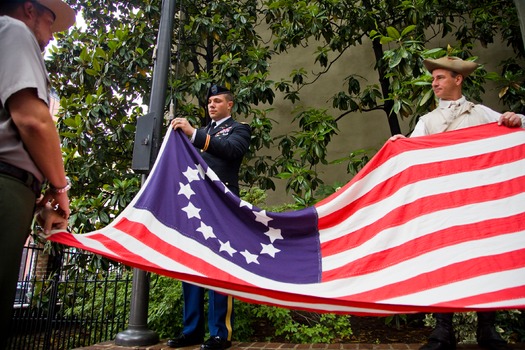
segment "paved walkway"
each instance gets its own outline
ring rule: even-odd
[[[347,343],[339,344],[297,344],[285,343],[255,342],[249,343],[233,342],[232,346],[229,350],[318,350],[417,350],[422,344],[417,343],[413,344],[396,343],[380,344]],[[128,347],[118,346],[111,342],[106,342],[94,345],[89,347],[81,348],[83,350],[128,350],[132,349],[145,350],[164,350],[171,349],[166,345],[166,341],[161,341],[158,345]],[[457,346],[457,350],[482,350],[477,344],[461,344]],[[511,345],[514,350],[525,350],[525,343],[520,343]],[[199,347],[187,347],[182,349],[189,350],[197,350],[200,348]]]

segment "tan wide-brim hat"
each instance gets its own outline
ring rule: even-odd
[[[61,32],[66,30],[74,24],[76,19],[76,13],[68,4],[61,0],[36,0],[36,2],[46,7],[52,11],[55,15],[55,21],[50,29],[54,32]]]
[[[444,69],[448,70],[453,71],[462,75],[465,77],[469,75],[478,67],[477,63],[470,61],[465,61],[460,58],[451,56],[447,56],[436,59],[425,59],[423,62],[427,70],[431,72],[436,69]]]

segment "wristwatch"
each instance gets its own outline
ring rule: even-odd
[[[57,194],[67,192],[71,187],[72,186],[69,177],[65,176],[67,177],[65,178],[67,183],[66,186],[59,188],[56,187],[49,183],[49,187],[51,191],[52,192]]]

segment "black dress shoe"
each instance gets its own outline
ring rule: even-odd
[[[456,349],[456,345],[455,341],[451,342],[447,342],[436,339],[431,338],[428,342],[419,348],[419,350],[452,350]]]
[[[172,348],[178,348],[185,347],[202,343],[203,339],[203,337],[188,335],[181,333],[178,337],[171,339],[167,340],[167,345]]]
[[[231,341],[225,339],[218,336],[214,336],[212,337],[211,337],[207,340],[201,346],[201,350],[223,350],[228,348],[232,345]]]
[[[512,350],[512,346],[511,348],[506,341],[502,340],[491,339],[488,339],[484,340],[479,340],[478,343],[479,346],[485,349],[492,350]]]

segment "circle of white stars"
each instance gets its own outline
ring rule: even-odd
[[[186,197],[188,204],[182,209],[186,214],[188,220],[192,219],[196,219],[200,221],[200,226],[195,230],[202,235],[205,240],[217,240],[219,243],[219,252],[223,252],[232,257],[236,254],[240,254],[244,257],[247,264],[260,264],[258,259],[261,255],[265,254],[273,258],[281,251],[274,246],[275,240],[284,240],[280,229],[274,228],[269,224],[273,219],[267,215],[266,210],[255,211],[252,205],[246,201],[240,200],[239,207],[247,207],[252,211],[255,221],[263,224],[268,229],[264,234],[270,239],[268,244],[260,242],[261,248],[259,252],[250,252],[247,248],[233,246],[229,240],[224,242],[217,238],[213,227],[205,223],[200,214],[201,208],[195,207],[190,198],[196,194],[192,187],[193,181],[204,181],[205,177],[209,177],[212,181],[220,183],[225,193],[230,192],[210,168],[206,173],[200,164],[195,164],[195,168],[189,167],[182,173],[187,183],[180,182],[178,195]]]

